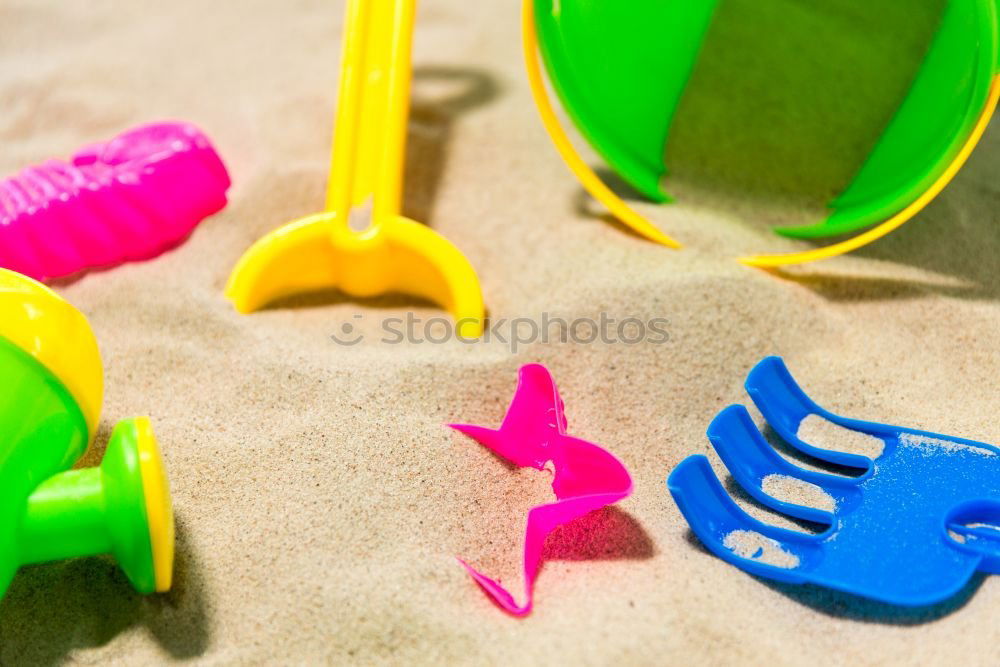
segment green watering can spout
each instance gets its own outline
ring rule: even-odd
[[[158,447],[148,418],[122,420],[113,430],[100,467],[72,469],[73,464],[84,454],[96,428],[101,397],[100,360],[92,332],[82,315],[49,289],[20,274],[0,269],[0,375],[6,380],[0,394],[0,598],[4,595],[19,566],[83,556],[109,554],[115,558],[136,590],[146,594],[170,589],[173,565],[174,523],[167,481]]]

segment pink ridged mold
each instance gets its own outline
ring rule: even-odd
[[[230,184],[227,170],[205,134],[191,124],[180,122],[158,122],[130,129],[110,140],[82,148],[68,162],[53,159],[0,181],[0,265],[42,281],[70,276],[89,269],[110,267],[129,261],[149,259],[182,242],[203,219],[226,206],[226,192]]]
[[[550,460],[554,467],[553,488],[557,502],[536,506],[527,513],[523,565],[526,602],[518,604],[511,593],[497,581],[481,573],[460,559],[461,564],[482,588],[501,608],[515,616],[526,616],[532,608],[534,582],[539,572],[545,540],[554,529],[586,514],[614,503],[630,495],[633,487],[631,477],[623,464],[605,449],[567,434],[563,404],[551,375],[543,365],[529,364],[520,369],[517,389],[500,428],[496,430],[471,425],[451,424],[453,428],[471,437],[498,455],[521,467],[531,467],[542,470]]]

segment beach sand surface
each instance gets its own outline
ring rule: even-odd
[[[1000,443],[1000,184],[1000,131],[993,127],[958,178],[932,205],[898,232],[850,256],[774,274],[748,268],[731,259],[740,252],[800,248],[767,232],[771,224],[821,215],[816,179],[804,177],[770,198],[762,195],[773,183],[730,167],[725,183],[760,186],[751,196],[715,191],[695,148],[719,157],[679,129],[675,205],[633,204],[686,245],[681,252],[657,246],[606,220],[563,166],[538,120],[523,73],[517,3],[424,0],[419,10],[405,210],[458,245],[476,267],[493,323],[520,317],[666,319],[670,340],[657,344],[532,342],[512,348],[496,338],[479,344],[382,341],[384,321],[413,313],[422,326],[443,314],[432,304],[392,296],[360,302],[329,294],[298,297],[251,316],[237,315],[221,291],[241,252],[268,230],[322,208],[338,70],[343,2],[61,2],[14,0],[0,6],[0,173],[7,174],[146,121],[175,117],[196,123],[213,139],[234,177],[229,207],[202,223],[185,243],[155,259],[90,274],[56,286],[94,325],[105,363],[106,397],[98,441],[81,465],[96,465],[115,421],[150,415],[168,467],[178,523],[175,586],[169,594],[139,597],[110,558],[89,558],[22,569],[0,605],[0,664],[105,663],[554,664],[995,664],[1000,637],[1000,577],[975,579],[956,599],[928,609],[899,609],[811,587],[778,585],[749,576],[708,553],[692,535],[664,486],[669,471],[688,455],[703,453],[725,474],[703,432],[714,415],[730,403],[748,402],[741,385],[748,370],[765,355],[779,354],[815,400],[839,414]],[[549,538],[532,615],[519,621],[498,610],[455,561],[458,555],[522,596],[521,547],[526,509],[552,498],[549,472],[513,469],[445,423],[499,424],[515,387],[519,365],[544,362],[564,395],[570,433],[603,446],[624,461],[636,483],[632,497],[562,528]],[[351,347],[332,340],[346,323],[364,339]],[[824,164],[824,174],[841,177],[849,171]],[[754,515],[781,521],[740,498]]]

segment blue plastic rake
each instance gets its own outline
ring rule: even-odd
[[[751,370],[744,387],[771,427],[785,442],[805,454],[827,463],[865,470],[858,478],[815,472],[791,464],[768,444],[742,405],[729,406],[713,420],[706,434],[736,481],[757,501],[791,517],[829,526],[821,534],[811,534],[769,525],[746,514],[727,494],[704,455],[691,456],[677,466],[666,482],[679,508],[698,538],[717,556],[753,574],[787,583],[811,583],[893,604],[913,606],[933,604],[948,599],[962,590],[976,572],[1000,573],[1000,448],[973,441],[837,416],[818,406],[800,389],[779,357],[768,357]],[[847,440],[861,438],[882,448],[870,458],[829,448],[830,432]],[[804,420],[825,425],[824,443],[805,443],[798,435]],[[775,480],[800,491],[793,499],[810,498],[810,507],[775,497]]]

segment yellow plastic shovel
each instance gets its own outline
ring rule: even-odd
[[[258,240],[240,260],[230,277],[225,292],[240,313],[249,313],[283,296],[333,287],[355,297],[369,297],[390,292],[400,292],[431,300],[447,309],[456,320],[456,332],[464,338],[477,338],[483,331],[484,306],[478,279],[470,263],[454,245],[429,228],[404,217],[400,214],[411,73],[410,56],[416,0],[352,0],[348,2],[339,97],[325,211],[291,222]],[[352,214],[370,218],[364,230],[354,231],[350,219]]]

